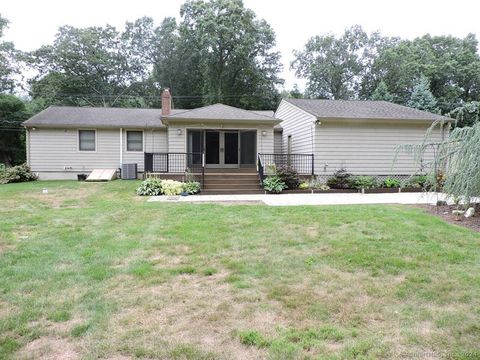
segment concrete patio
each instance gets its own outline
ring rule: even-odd
[[[241,203],[250,202],[262,202],[267,205],[272,206],[290,206],[313,205],[350,205],[373,204],[436,204],[437,200],[448,200],[446,195],[441,193],[421,193],[406,193],[390,193],[372,194],[350,193],[337,193],[307,194],[303,193],[297,194],[276,194],[226,195],[201,195],[170,197],[164,196],[153,196],[147,201],[152,202],[205,203],[216,202],[237,202]]]

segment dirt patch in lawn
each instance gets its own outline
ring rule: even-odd
[[[130,283],[125,289],[116,288],[115,297],[124,297],[126,293],[130,295],[121,312],[111,319],[109,330],[110,337],[107,341],[114,348],[114,352],[130,355],[138,351],[141,346],[147,354],[156,357],[168,356],[168,351],[188,344],[203,353],[215,353],[223,358],[242,359],[261,359],[266,357],[265,349],[244,346],[238,339],[238,331],[250,329],[255,329],[266,335],[273,335],[276,328],[287,323],[287,317],[282,317],[282,312],[273,301],[266,300],[264,295],[253,289],[237,289],[227,282],[228,272],[220,272],[210,276],[192,275],[179,275],[167,283],[146,287],[135,286],[133,290]],[[117,339],[124,339],[121,343]]]
[[[480,215],[479,217],[480,208],[477,204],[476,211],[474,217],[466,218],[462,215],[459,221],[453,214],[452,216],[452,211],[457,209],[457,206],[453,205],[436,206],[434,205],[418,205],[416,206],[424,209],[429,213],[435,216],[439,217],[448,222],[457,225],[469,228],[475,231],[480,232]]]
[[[73,344],[66,340],[61,338],[51,337],[41,337],[29,343],[18,352],[17,358],[22,359],[58,360],[74,360],[79,359],[79,355]]]
[[[79,208],[84,207],[88,198],[98,190],[98,187],[93,184],[82,183],[78,188],[64,188],[60,187],[56,188],[50,188],[46,186],[48,193],[44,194],[41,190],[34,192],[28,193],[25,195],[51,208]]]

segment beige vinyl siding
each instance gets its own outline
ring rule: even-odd
[[[287,152],[287,148],[288,136],[291,136],[292,146],[292,153],[312,154],[314,150],[313,142],[315,129],[314,125],[316,118],[312,115],[285,101],[282,101],[279,106],[275,114],[276,118],[283,120],[281,124],[283,131],[283,135],[282,137],[284,146],[282,148],[284,152]]]
[[[315,137],[316,146],[315,157],[315,174],[320,175],[329,175],[343,167],[353,174],[378,175],[408,175],[415,171],[415,163],[412,155],[400,153],[394,165],[395,147],[401,144],[410,144],[421,143],[430,124],[408,122],[394,124],[382,122],[352,120],[352,121],[333,121],[324,121],[316,126]],[[439,141],[442,136],[441,131],[437,129],[432,136],[433,141]],[[430,151],[425,158],[426,161],[431,160],[433,155]]]
[[[255,126],[242,124],[234,124],[222,127],[217,123],[213,123],[209,124],[203,124],[200,126],[197,124],[173,124],[168,127],[168,152],[186,152],[186,142],[187,144],[186,135],[188,129],[201,129],[224,130],[244,130],[248,129],[257,131],[257,152],[262,153],[272,153],[274,150],[274,136],[273,125],[259,125]],[[265,132],[265,136],[261,135],[264,130]],[[178,129],[182,132],[179,136]]]
[[[71,128],[63,129],[35,128],[36,130],[29,129],[28,145],[29,153],[29,162],[33,171],[41,173],[41,178],[69,178],[68,173],[76,174],[91,171],[96,168],[120,168],[120,129],[96,129],[96,151],[78,151],[78,129]],[[167,152],[167,134],[165,129],[144,130],[143,144],[145,152]],[[123,148],[122,159],[123,163],[138,163],[138,171],[143,171],[144,156],[143,152],[126,152],[126,130],[123,129]],[[51,176],[42,176],[42,173],[51,173]]]
[[[78,151],[78,129],[59,129],[37,128],[34,130],[29,130],[30,136],[29,150],[30,154],[30,164],[33,171],[38,172],[56,172],[60,171],[73,172],[81,172],[90,171],[96,168],[119,168],[120,160],[119,129],[106,130],[96,129],[96,151]]]
[[[167,134],[166,130],[162,130],[156,129],[155,130],[149,129],[143,130],[143,147],[144,151],[127,151],[127,131],[142,131],[142,129],[123,129],[123,163],[138,163],[138,171],[144,172],[144,152],[167,152]]]
[[[283,135],[282,132],[278,131],[275,131],[274,134],[274,153],[279,154],[283,153],[282,152],[283,138],[282,140]]]

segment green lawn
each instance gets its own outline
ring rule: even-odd
[[[110,183],[41,182],[0,186],[0,358],[119,359],[142,358],[189,359],[288,359],[323,358],[327,359],[432,358],[432,351],[440,356],[462,359],[480,359],[480,234],[448,224],[417,209],[401,206],[272,207],[257,205],[230,206],[218,205],[148,203],[133,192],[138,182],[115,181]],[[44,187],[48,188],[49,194],[41,194]]]

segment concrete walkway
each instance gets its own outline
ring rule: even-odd
[[[344,205],[367,204],[436,204],[437,200],[443,200],[447,198],[444,194],[438,193],[406,193],[393,193],[371,194],[349,193],[307,194],[303,193],[299,194],[280,194],[274,195],[270,194],[234,195],[198,195],[182,197],[153,196],[147,201],[152,202],[176,202],[180,203],[225,202],[262,202],[267,205],[272,206],[288,206],[311,205]]]

